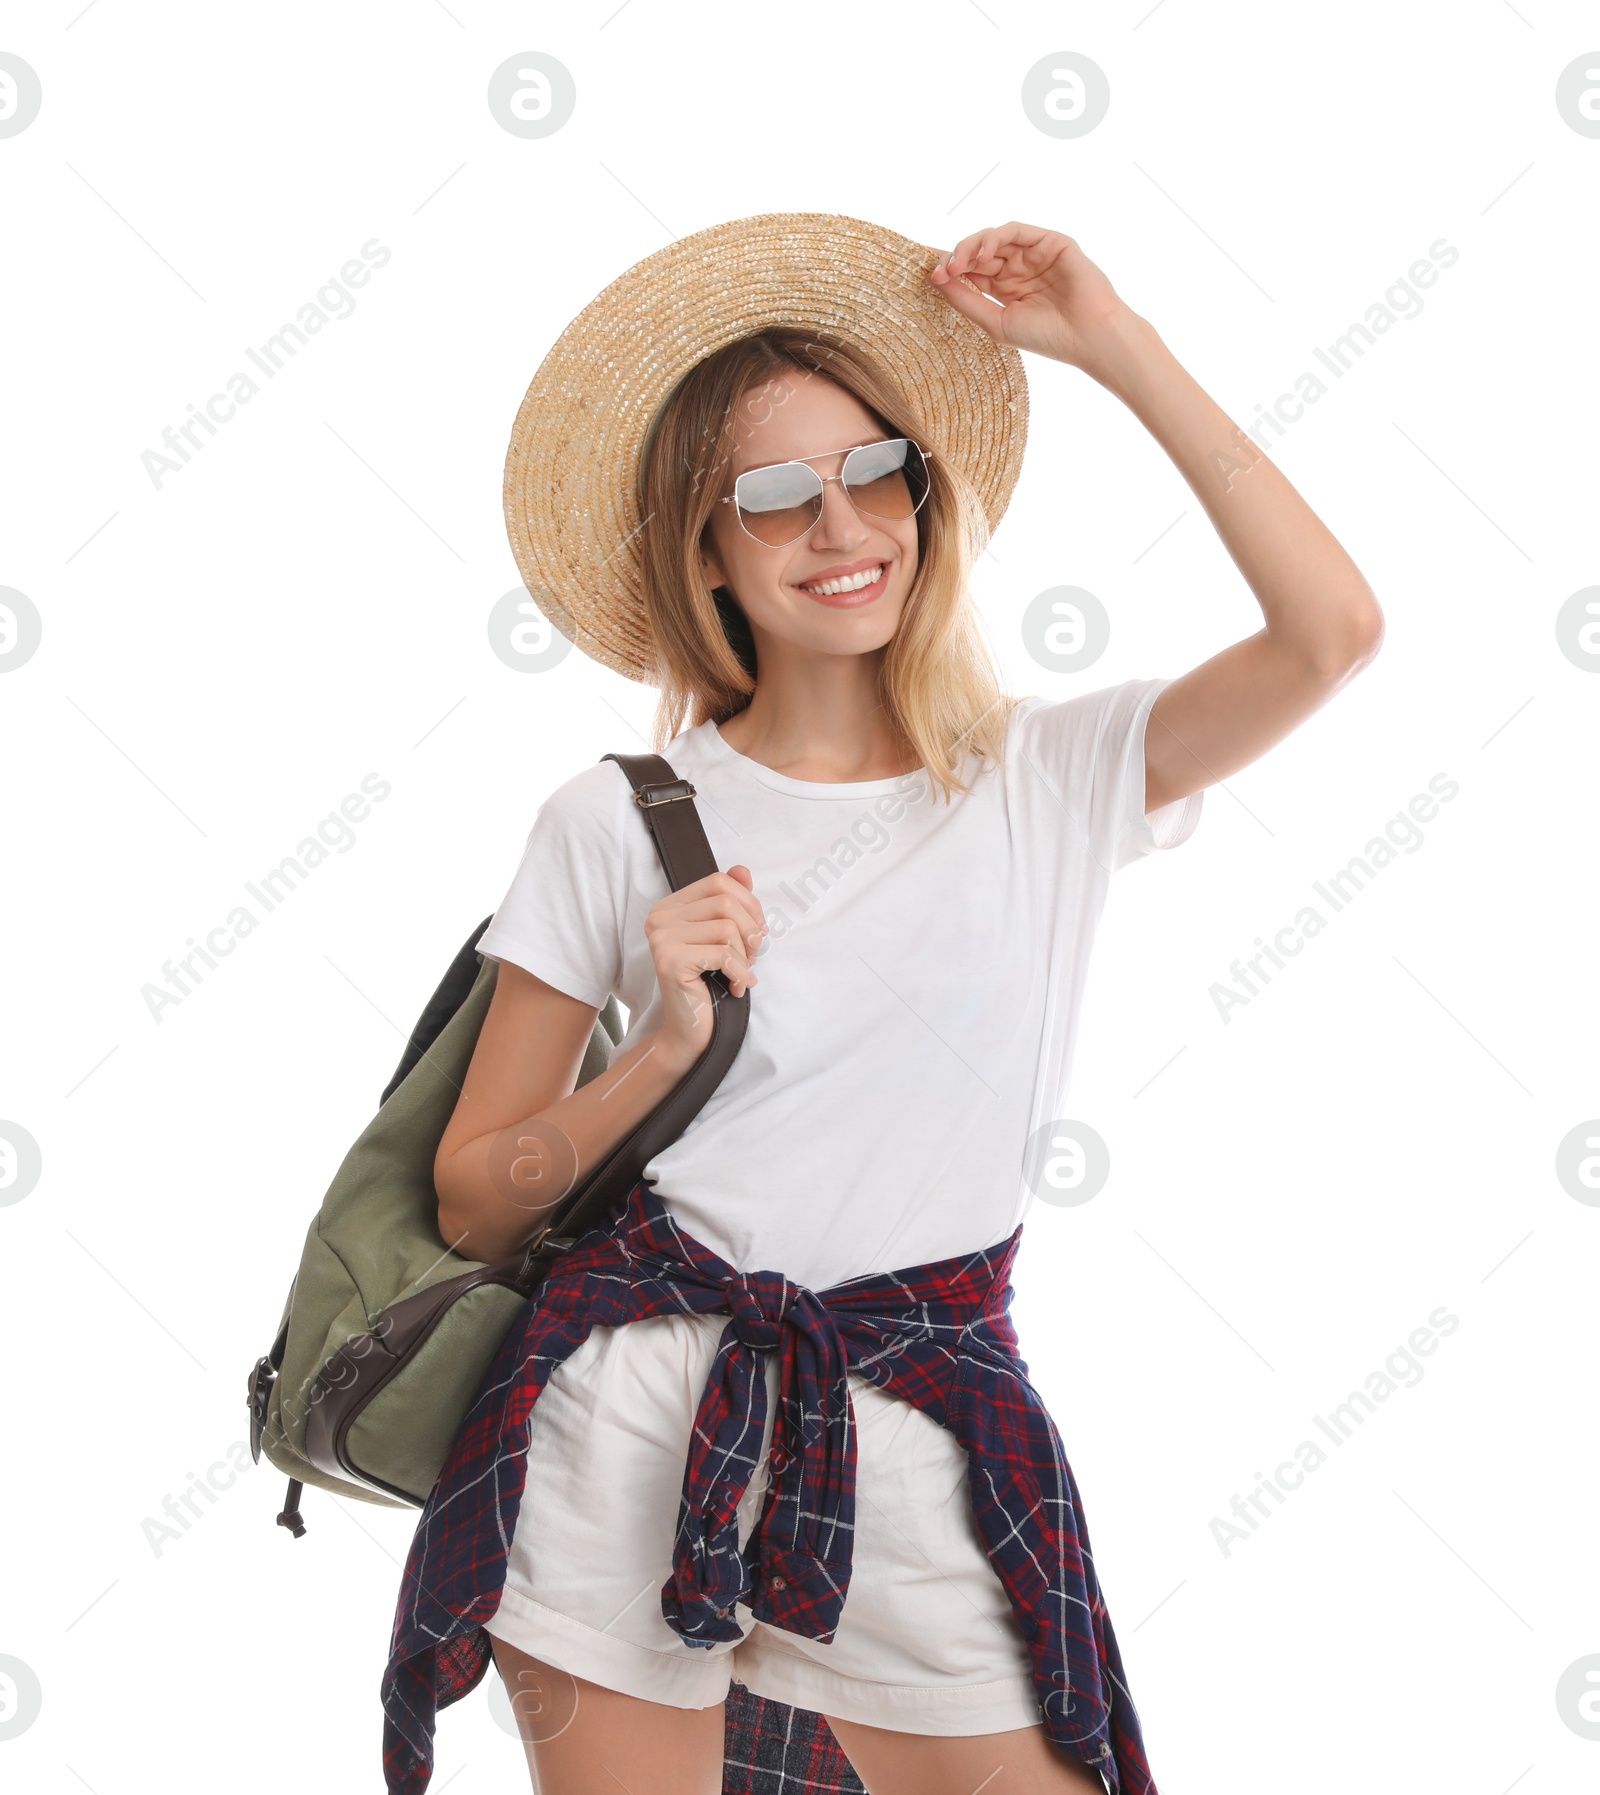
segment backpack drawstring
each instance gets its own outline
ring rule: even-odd
[[[296,1539],[300,1537],[307,1531],[298,1507],[304,1484],[293,1478],[288,1481],[284,1509],[276,1517],[276,1524],[288,1528]]]

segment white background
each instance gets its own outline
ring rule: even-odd
[[[1017,1287],[1023,1345],[1072,1455],[1157,1779],[1166,1795],[1437,1789],[1468,1795],[1593,1790],[1600,1756],[1557,1712],[1557,1678],[1600,1645],[1594,1540],[1597,1210],[1557,1182],[1557,1143],[1600,1111],[1593,1032],[1596,677],[1558,651],[1555,613],[1596,575],[1592,367],[1600,145],[1557,113],[1556,77],[1600,40],[1594,7],[1543,0],[1317,5],[1130,0],[1060,9],[996,0],[769,8],[644,0],[530,9],[463,0],[259,9],[73,1],[10,6],[0,42],[40,75],[42,112],[0,148],[5,356],[0,577],[43,616],[40,652],[0,681],[5,909],[0,1113],[41,1143],[40,1184],[1,1212],[5,1588],[0,1647],[41,1679],[43,1712],[0,1756],[26,1791],[378,1789],[379,1680],[411,1516],[306,1492],[306,1538],[273,1528],[284,1479],[252,1469],[157,1553],[142,1524],[246,1434],[245,1373],[271,1340],[305,1227],[445,963],[505,890],[541,795],[608,750],[641,747],[653,694],[574,653],[548,674],[516,673],[489,652],[486,614],[518,580],[500,517],[500,467],[520,395],[559,329],[607,281],[678,234],[762,210],[848,211],[938,246],[1008,217],[1070,231],[1234,418],[1247,424],[1441,237],[1460,259],[1272,450],[1372,583],[1388,619],[1379,660],[1283,746],[1209,795],[1196,837],[1114,882],[1086,1008],[1070,1110],[1111,1144],[1112,1179],[1092,1203],[1032,1209]],[[1188,489],[1133,418],[1076,370],[1031,358],[1031,453],[977,593],[1012,689],[1059,696],[1187,669],[1260,626],[1260,614]],[[393,790],[332,859],[159,1024],[140,992],[372,772]],[[140,462],[371,238],[393,256],[330,327],[158,490]],[[1441,772],[1460,793],[1288,969],[1224,1023],[1211,991]],[[1442,1304],[1460,1327],[1306,1484],[1225,1555],[1210,1526]],[[1017,629],[1028,600],[1060,583],[1094,591],[1113,619],[1102,661],[1069,678],[1034,664]],[[436,1786],[460,1795],[527,1787],[519,1751],[479,1692],[442,1716]],[[542,141],[510,136],[486,106],[489,73],[528,49],[559,57],[578,86],[571,122]],[[1093,57],[1111,81],[1105,122],[1075,141],[1036,130],[1019,100],[1026,71],[1061,49]]]

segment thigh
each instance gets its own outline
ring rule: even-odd
[[[1055,1748],[1039,1726],[980,1736],[938,1737],[898,1732],[828,1716],[828,1722],[869,1795],[990,1795],[1104,1795],[1105,1783],[1099,1772]]]
[[[651,1795],[721,1795],[725,1705],[686,1710],[626,1695],[545,1664],[498,1638],[492,1639],[493,1652],[517,1721],[536,1795],[616,1795],[617,1790],[651,1791]]]

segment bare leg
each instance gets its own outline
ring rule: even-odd
[[[1099,1773],[1054,1747],[1040,1726],[970,1737],[929,1736],[903,1733],[828,1716],[828,1723],[870,1795],[990,1795],[1104,1795],[1105,1785]]]
[[[705,1709],[687,1710],[622,1694],[552,1667],[491,1635],[493,1651],[519,1726],[536,1795],[721,1795],[725,1717],[723,1702]]]

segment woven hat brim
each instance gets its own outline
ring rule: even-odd
[[[925,278],[939,252],[867,221],[834,214],[776,213],[727,222],[675,242],[631,267],[587,305],[563,332],[535,373],[516,416],[505,466],[504,509],[512,551],[526,588],[553,625],[595,660],[637,681],[653,678],[653,653],[642,591],[636,480],[641,445],[659,407],[684,374],[717,349],[768,326],[789,325],[866,349],[890,369],[925,422],[930,449],[949,458],[974,486],[991,530],[999,524],[1019,475],[1027,436],[1028,394],[1022,358],[956,311]]]

